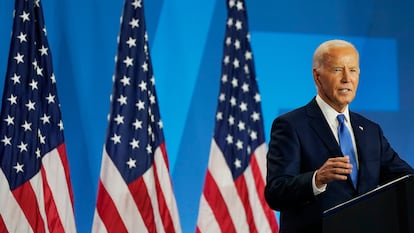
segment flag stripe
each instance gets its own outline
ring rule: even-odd
[[[102,221],[104,221],[106,225],[110,224],[114,224],[110,218],[111,214],[115,214],[118,212],[127,231],[128,232],[132,232],[136,229],[140,229],[140,231],[144,233],[147,232],[146,227],[136,205],[130,204],[135,202],[126,184],[123,180],[117,169],[108,155],[105,152],[103,156],[102,166],[101,170],[105,172],[101,176],[101,181],[103,186],[107,192],[109,196],[111,202],[115,204],[116,209],[112,209],[108,210],[104,213],[101,213],[98,208],[98,214],[102,216],[107,213],[108,218],[102,217]],[[101,205],[107,205],[105,198],[98,204]],[[99,192],[98,199],[101,194]],[[109,222],[105,221],[109,219]],[[98,232],[95,229],[94,232]]]
[[[47,225],[50,232],[65,232],[61,222],[59,218],[59,216],[56,204],[46,178],[46,172],[44,168],[41,168],[41,176],[43,184],[44,205],[46,213]]]
[[[230,233],[237,232],[233,223],[230,218],[231,218],[230,213],[228,209],[225,201],[223,197],[219,191],[219,189],[215,181],[210,172],[207,171],[205,184],[206,184],[205,188],[203,192],[206,200],[210,206],[213,206],[212,210],[216,219],[217,220],[221,230],[221,232],[228,232]]]
[[[157,149],[156,153],[155,151],[156,156],[154,158],[155,162],[153,166],[154,167],[154,171],[155,187],[157,199],[159,215],[162,222],[163,227],[163,231],[168,232],[174,232],[175,230],[170,211],[168,208],[164,194],[164,192],[162,189],[162,184],[167,183],[168,179],[168,177],[166,177],[167,179],[158,179],[160,178],[158,173],[161,173],[162,176],[163,175],[161,170],[163,169],[164,159],[164,151]],[[158,168],[157,164],[161,164]]]
[[[243,204],[246,215],[246,221],[251,224],[249,224],[249,232],[253,233],[257,233],[257,228],[256,228],[254,219],[251,206],[250,205],[249,194],[248,189],[244,175],[242,175],[237,178],[234,182],[239,196],[240,197]],[[249,168],[245,169],[248,170]]]
[[[145,225],[148,232],[156,232],[156,227],[154,214],[153,210],[154,210],[150,196],[157,193],[153,193],[149,194],[149,190],[147,188],[146,183],[147,182],[143,180],[147,177],[144,173],[144,176],[140,178],[137,179],[133,182],[128,185],[131,195],[139,211],[143,218],[144,222]],[[153,171],[150,168],[147,172],[149,173]]]
[[[32,187],[30,182],[26,182],[14,190],[12,192],[14,196],[24,213],[30,225],[34,232],[38,233],[42,233],[46,232],[44,225],[44,221],[39,210],[40,208],[38,204],[37,197],[35,192]]]
[[[99,182],[98,190],[101,195],[98,196],[97,203],[97,210],[102,221],[100,223],[105,226],[106,232],[111,233],[126,233],[128,232],[117,210],[115,205],[110,196],[101,182]],[[94,232],[102,232],[103,230],[96,228]],[[98,224],[93,226],[98,227]]]
[[[28,233],[33,232],[32,229],[23,212],[13,195],[13,193],[9,190],[4,188],[0,188],[0,198],[3,202],[2,206],[0,209],[0,214],[4,221],[7,232],[26,232]],[[0,184],[7,184],[8,182],[2,170],[0,170]]]
[[[220,225],[211,209],[209,204],[206,200],[204,194],[201,197],[200,205],[200,209],[203,209],[203,213],[200,213],[199,218],[203,218],[203,222],[198,222],[196,231],[199,233],[218,232],[222,232],[221,228],[220,230]]]
[[[254,196],[251,201],[253,207],[253,211],[259,215],[262,215],[262,217],[255,218],[256,226],[259,226],[259,232],[277,232],[278,230],[275,215],[272,209],[270,209],[266,202],[263,194],[264,192],[265,183],[264,178],[266,176],[261,176],[263,173],[260,167],[260,159],[265,157],[260,155],[265,154],[260,151],[265,148],[265,144],[263,144],[257,148],[251,159],[250,166],[251,164],[251,175],[253,176],[250,185],[254,185],[258,187],[256,191],[250,195]],[[264,162],[261,164],[265,164]]]

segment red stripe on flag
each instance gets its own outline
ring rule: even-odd
[[[278,226],[273,210],[269,208],[269,207],[265,200],[264,196],[264,192],[265,182],[262,176],[261,177],[261,173],[257,159],[255,154],[253,154],[251,158],[250,164],[252,171],[259,196],[260,202],[264,211],[272,231],[273,232],[278,232]]]
[[[212,211],[221,230],[221,232],[230,233],[237,232],[234,225],[229,211],[222,195],[216,183],[209,170],[208,170],[206,174],[206,179],[203,193],[207,202],[211,208]]]
[[[3,219],[0,213],[0,232],[5,233],[9,232],[8,231],[5,224]]]
[[[131,195],[132,196],[143,219],[145,225],[149,233],[155,233],[157,232],[154,215],[152,203],[151,205],[151,199],[149,196],[148,190],[142,176],[132,182],[128,185]]]
[[[43,167],[41,169],[41,174],[43,185],[44,204],[46,213],[47,222],[48,228],[51,233],[54,232],[59,233],[61,232],[65,232],[60,218],[57,209],[54,199],[47,180],[46,179],[46,173]]]
[[[251,206],[250,205],[248,189],[244,175],[240,175],[235,181],[235,186],[242,203],[243,203],[244,208],[246,215],[246,219],[247,223],[249,226],[249,232],[252,233],[257,233],[257,229],[255,223]]]
[[[57,147],[57,149],[58,153],[62,162],[62,166],[64,167],[66,182],[68,188],[69,194],[71,200],[72,208],[72,212],[74,212],[73,207],[74,209],[74,200],[72,186],[70,180],[70,175],[69,162],[67,158],[66,151],[65,143],[61,144]]]
[[[163,155],[164,162],[166,166],[168,171],[171,169],[169,169],[169,165],[166,149],[165,142],[161,143],[159,147]]]
[[[126,233],[128,232],[116,208],[115,204],[100,180],[99,182],[98,191],[99,195],[98,195],[96,207],[97,211],[105,226],[108,233]]]
[[[171,215],[167,205],[163,191],[161,188],[159,178],[156,171],[157,171],[157,167],[155,163],[154,162],[153,167],[155,183],[155,187],[157,192],[158,206],[160,214],[160,216],[162,220],[165,232],[175,232],[175,231]],[[161,149],[163,156],[165,151]],[[166,158],[165,155],[164,158]],[[163,145],[162,143],[161,146]]]
[[[12,192],[14,196],[20,207],[24,213],[34,233],[44,233],[45,231],[44,220],[42,219],[35,193],[29,181],[25,183],[14,190]]]

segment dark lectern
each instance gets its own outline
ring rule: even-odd
[[[325,211],[323,218],[323,233],[414,233],[414,175],[407,175],[377,188],[365,194]]]

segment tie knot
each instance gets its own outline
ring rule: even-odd
[[[337,117],[339,124],[343,124],[344,123],[345,115],[344,114],[341,114],[337,115]]]

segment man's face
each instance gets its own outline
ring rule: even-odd
[[[330,48],[329,53],[324,55],[324,60],[320,68],[314,68],[313,73],[315,83],[317,86],[320,97],[338,112],[343,112],[345,108],[355,97],[359,80],[359,76],[360,72],[358,55],[354,48],[350,47],[336,47],[334,48]]]

